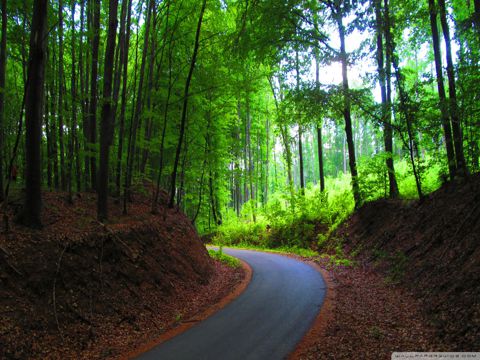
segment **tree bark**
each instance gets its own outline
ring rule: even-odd
[[[4,137],[5,108],[5,92],[6,60],[6,51],[7,29],[7,11],[6,0],[1,0],[2,21],[1,28],[0,53],[0,201],[4,201],[4,185],[3,178],[4,180],[3,165],[4,153],[3,149]]]
[[[116,182],[116,192],[120,195],[121,191],[120,187],[122,170],[123,144],[124,144],[125,120],[127,87],[128,63],[128,58],[130,38],[131,30],[130,31],[131,21],[131,16],[132,0],[128,0],[128,9],[127,14],[126,33],[123,39],[123,57],[121,53],[123,69],[122,88],[121,102],[120,117],[120,124],[118,140],[117,159]]]
[[[63,1],[59,0],[58,5],[58,11],[59,15],[58,26],[59,52],[58,75],[58,105],[57,109],[58,113],[58,137],[59,145],[60,167],[60,185],[62,190],[66,190],[65,158],[64,139],[64,101],[63,97],[64,93],[64,73],[63,69],[64,57],[63,34]]]
[[[335,10],[335,16],[338,28],[340,43],[340,57],[342,68],[342,83],[344,102],[343,112],[345,124],[345,129],[349,160],[349,164],[352,181],[352,187],[355,204],[355,208],[359,208],[362,202],[358,180],[358,176],[356,164],[355,151],[352,131],[351,108],[351,103],[349,91],[348,74],[348,62],[345,44],[345,29],[343,23],[343,15],[339,5]]]
[[[451,124],[447,102],[443,74],[442,59],[438,29],[437,24],[437,12],[435,4],[435,0],[429,0],[429,11],[430,23],[432,34],[432,41],[434,52],[437,85],[439,97],[441,114],[442,125],[444,132],[445,141],[450,179],[455,178],[456,168],[456,163],[455,154],[453,146]]]
[[[450,33],[446,13],[445,0],[438,0],[442,30],[445,43],[447,67],[447,73],[449,88],[449,98],[450,112],[454,141],[455,153],[457,169],[456,174],[463,177],[469,175],[464,156],[463,137],[456,94],[456,83],[454,71],[454,66],[452,57]]]
[[[108,195],[109,163],[109,150],[112,140],[112,88],[113,70],[112,66],[114,59],[117,22],[117,16],[118,0],[110,0],[109,5],[109,16],[106,51],[105,55],[103,93],[103,101],[101,115],[100,142],[100,156],[99,177],[97,195],[97,217],[100,222],[108,219]]]
[[[76,177],[76,185],[77,191],[81,191],[80,172],[80,166],[79,151],[77,133],[77,107],[76,78],[76,71],[77,67],[75,49],[75,24],[74,20],[75,8],[75,1],[72,0],[71,9],[71,40],[72,44],[71,49],[71,57],[72,61],[71,70],[71,113],[72,118],[71,127],[71,135],[69,141],[69,152],[68,175],[68,198],[69,202],[73,202],[72,195],[73,164],[75,161]]]
[[[42,198],[41,193],[41,154],[42,118],[42,105],[44,82],[46,54],[46,44],[47,14],[48,0],[35,0],[33,6],[32,23],[31,28],[28,67],[27,88],[25,102],[25,115],[26,133],[25,135],[26,151],[25,205],[23,210],[22,219],[24,224],[31,227],[38,228],[42,226],[41,217]]]
[[[416,184],[417,192],[420,199],[423,199],[423,195],[420,175],[417,168],[415,160],[415,144],[412,126],[414,116],[410,107],[410,100],[407,92],[405,92],[403,75],[399,66],[398,59],[395,50],[395,43],[391,30],[392,26],[389,11],[389,0],[384,0],[385,24],[386,50],[388,55],[391,59],[395,74],[400,101],[400,110],[404,115],[406,123],[408,138],[408,142],[407,147],[409,151],[409,155]]]
[[[80,30],[79,53],[79,67],[80,89],[81,97],[80,95],[82,116],[82,129],[84,150],[88,150],[88,143],[89,135],[88,122],[89,118],[88,113],[88,96],[87,91],[88,87],[88,77],[86,69],[84,67],[84,57],[83,51],[84,35],[85,9],[85,0],[81,0],[80,17]],[[84,188],[87,189],[88,187],[90,175],[89,157],[88,154],[83,157],[84,165],[83,179],[84,183]],[[85,63],[89,63],[86,60]],[[85,58],[87,60],[86,55]]]
[[[174,165],[171,178],[171,190],[170,194],[169,207],[173,208],[175,201],[176,185],[176,181],[178,166],[184,135],[188,102],[189,94],[189,88],[196,62],[197,54],[198,52],[201,28],[207,0],[203,0],[199,18],[196,31],[195,41],[194,48],[189,71],[186,81],[184,93],[184,98],[181,118],[180,127],[180,132],[175,157]]]
[[[320,188],[321,192],[325,191],[325,178],[324,173],[323,154],[322,131],[322,124],[316,126],[317,132],[317,144],[318,156],[319,168]],[[317,92],[320,88],[319,75],[319,62],[318,53],[319,52],[315,51],[315,81]]]
[[[90,184],[93,189],[96,189],[97,184],[96,175],[96,158],[97,116],[96,117],[97,109],[98,96],[97,92],[98,72],[99,40],[100,42],[100,0],[92,0],[94,8],[93,11],[93,35],[92,48],[91,71],[91,75],[90,84],[91,88],[90,92],[88,128],[89,132],[89,151],[94,152],[94,154],[90,156]]]
[[[381,13],[381,0],[374,0],[375,13],[376,19],[377,62],[379,78],[379,83],[381,91],[382,109],[382,120],[384,127],[384,132],[383,137],[384,141],[385,151],[388,155],[386,159],[386,164],[389,181],[389,198],[398,198],[399,194],[398,186],[395,173],[393,158],[393,130],[391,124],[391,108],[390,81],[391,73],[390,69],[391,65],[389,56],[387,59],[388,72],[385,68],[384,60],[383,33],[383,19]]]
[[[154,0],[150,0],[148,4],[147,16],[145,28],[144,45],[142,52],[142,56],[138,89],[135,108],[130,129],[128,150],[127,153],[127,164],[125,180],[124,199],[124,212],[126,212],[126,202],[129,197],[130,192],[131,180],[133,173],[133,166],[136,148],[137,131],[139,126],[140,116],[142,109],[142,100],[143,86],[146,62],[146,59],[148,52],[151,16],[154,3]]]

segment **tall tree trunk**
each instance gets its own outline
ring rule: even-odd
[[[317,140],[318,156],[319,168],[320,186],[320,190],[323,192],[325,189],[325,178],[324,174],[323,155],[322,131],[322,123],[316,126],[317,132]],[[319,75],[319,58],[318,51],[315,51],[315,81],[317,92],[320,88]]]
[[[123,39],[123,54],[119,55],[122,57],[123,72],[122,85],[121,105],[120,114],[120,124],[118,140],[117,159],[116,182],[116,192],[120,195],[121,191],[120,187],[122,170],[123,144],[124,144],[125,120],[127,87],[128,63],[128,58],[130,38],[131,30],[130,31],[131,20],[131,16],[132,0],[128,0],[127,22],[126,25],[126,33]]]
[[[81,0],[80,17],[80,30],[79,53],[79,63],[80,93],[82,117],[82,129],[84,150],[88,149],[89,130],[88,125],[89,118],[88,113],[88,96],[87,91],[88,87],[88,79],[87,70],[88,66],[84,67],[84,56],[83,52],[84,38],[85,7],[85,0]],[[87,189],[88,187],[90,175],[89,157],[88,154],[83,157],[84,165],[84,170],[83,174],[84,188]]]
[[[435,4],[435,0],[429,0],[429,11],[430,23],[432,34],[432,40],[434,52],[437,85],[439,97],[441,114],[442,125],[444,132],[449,174],[451,179],[455,178],[456,166],[455,154],[453,146],[451,125],[444,84],[441,52],[439,36],[437,24],[437,12]]]
[[[302,126],[299,121],[298,128],[298,142],[299,164],[300,186],[300,194],[304,194],[305,183],[304,176],[304,164],[303,155],[302,132]],[[300,83],[299,60],[298,49],[295,53],[295,59],[296,81],[296,87],[297,93],[299,90]]]
[[[287,165],[287,177],[289,189],[291,200],[292,210],[294,207],[294,190],[293,186],[292,165],[292,155],[290,147],[290,139],[289,135],[288,130],[284,124],[282,123],[281,119],[278,119],[278,124],[281,136],[282,141],[285,151],[285,157]],[[274,99],[275,106],[278,118],[280,115],[279,101],[276,94],[272,79],[269,76],[269,82]]]
[[[445,43],[447,67],[447,73],[449,88],[449,98],[450,112],[454,141],[456,162],[457,164],[457,174],[461,176],[466,176],[468,172],[464,156],[463,141],[463,137],[456,94],[456,83],[454,71],[454,66],[452,57],[450,33],[446,12],[445,0],[438,0],[442,30]]]
[[[4,154],[3,147],[4,139],[5,105],[5,92],[6,58],[6,51],[7,29],[7,13],[6,0],[1,0],[2,22],[1,29],[0,52],[0,201],[4,201],[4,187],[3,178],[4,180],[3,165]]]
[[[63,98],[64,92],[64,73],[63,69],[64,57],[63,34],[63,0],[59,0],[58,5],[58,27],[59,49],[58,78],[58,130],[59,149],[60,161],[60,184],[62,190],[66,190],[65,158],[64,139],[64,102]]]
[[[77,67],[75,49],[75,23],[74,19],[75,9],[75,1],[72,0],[71,9],[71,44],[72,42],[71,50],[71,58],[72,62],[71,71],[71,108],[72,112],[71,133],[69,140],[69,150],[68,173],[68,198],[69,202],[73,202],[72,195],[73,164],[75,161],[76,175],[76,183],[77,191],[80,191],[80,166],[78,154],[79,154],[77,134],[77,110],[76,87],[76,71]]]
[[[321,125],[317,125],[317,136],[318,152],[319,170],[320,184],[320,188],[321,192],[325,191],[325,177],[324,173],[323,156],[322,132]]]
[[[249,189],[251,204],[252,215],[252,219],[255,224],[256,221],[256,200],[255,196],[256,194],[256,190],[253,185],[254,167],[252,152],[251,139],[251,124],[250,103],[250,99],[248,91],[246,97],[246,124],[245,129],[246,153],[246,157],[247,163],[245,164],[248,172],[248,181]]]
[[[131,181],[133,173],[133,166],[136,148],[136,141],[142,107],[142,98],[144,77],[145,73],[146,59],[148,52],[150,29],[151,16],[154,3],[154,0],[150,0],[148,4],[147,16],[145,28],[144,45],[142,52],[142,56],[138,89],[135,108],[131,126],[131,130],[129,136],[129,142],[127,154],[127,164],[125,180],[124,199],[124,212],[126,212],[126,202],[129,197],[130,191]]]
[[[147,92],[147,101],[148,116],[145,125],[144,134],[144,138],[146,146],[144,146],[140,165],[140,173],[145,174],[146,165],[148,161],[149,153],[149,142],[152,136],[153,127],[152,106],[152,95],[154,79],[154,65],[157,51],[156,42],[157,16],[156,6],[154,6],[152,15],[153,19],[152,34],[152,38],[150,50],[149,61],[148,79]],[[163,47],[162,49],[162,58],[163,56]],[[160,73],[157,74],[160,76]]]
[[[305,185],[304,170],[303,147],[302,138],[302,127],[303,126],[299,125],[298,132],[298,139],[299,137],[298,143],[299,163],[300,184],[300,190],[303,195],[304,192]]]
[[[164,162],[164,147],[167,125],[169,105],[173,84],[172,76],[173,54],[173,39],[178,20],[178,12],[177,14],[174,25],[170,31],[169,47],[168,54],[168,89],[163,114],[163,122],[160,143],[159,164],[157,176],[156,186],[153,198],[151,212],[155,214],[156,213],[160,190],[160,184],[163,172]],[[170,1],[167,2],[166,17],[166,27],[164,45],[162,49],[162,59],[163,57],[163,52],[166,45],[166,39],[169,27],[170,11]],[[157,73],[162,73],[159,69]]]
[[[406,123],[408,139],[408,143],[405,144],[409,150],[409,154],[416,185],[418,195],[420,199],[423,199],[423,195],[420,175],[416,166],[415,143],[412,126],[414,116],[411,109],[409,96],[404,87],[404,82],[403,75],[399,66],[398,58],[395,52],[395,42],[391,30],[392,26],[389,11],[389,0],[384,0],[385,24],[386,51],[392,62],[395,74],[400,101],[400,110],[404,115]]]
[[[96,189],[97,185],[96,166],[97,120],[97,113],[98,93],[97,95],[98,69],[99,43],[100,39],[100,0],[92,0],[93,6],[93,38],[92,47],[91,70],[91,75],[90,84],[91,88],[90,92],[89,109],[89,119],[88,123],[89,137],[89,150],[94,153],[90,157],[90,180],[92,189]]]
[[[27,88],[25,102],[25,116],[26,132],[25,136],[26,144],[26,154],[25,205],[23,210],[22,219],[23,223],[28,226],[38,228],[42,226],[41,219],[42,196],[41,195],[41,154],[42,118],[42,106],[46,57],[47,15],[48,0],[35,0],[33,6],[32,21],[30,39],[30,47],[28,65],[28,73]]]
[[[355,151],[352,131],[351,108],[351,103],[349,91],[348,74],[348,69],[347,55],[345,45],[345,29],[343,23],[343,15],[339,6],[335,10],[335,14],[340,40],[340,57],[342,68],[342,83],[344,102],[343,113],[344,115],[346,139],[348,148],[349,164],[352,180],[352,187],[355,204],[355,208],[358,208],[362,202],[358,180],[358,176],[356,164]]]
[[[389,194],[390,198],[398,198],[399,194],[398,186],[395,173],[393,158],[393,130],[391,124],[391,98],[389,86],[391,73],[390,69],[391,65],[389,56],[387,59],[388,77],[386,76],[387,72],[385,69],[384,60],[383,33],[383,19],[381,13],[381,0],[374,0],[375,13],[376,19],[377,62],[379,78],[379,83],[381,91],[382,109],[382,120],[384,127],[384,132],[383,137],[384,141],[385,151],[388,155],[386,163],[389,181]]]
[[[197,54],[198,52],[201,28],[207,0],[203,0],[199,18],[196,31],[195,41],[194,48],[189,71],[186,81],[184,93],[184,98],[181,118],[180,125],[180,132],[175,157],[174,165],[171,178],[171,190],[170,194],[169,207],[172,209],[175,203],[176,183],[177,174],[178,166],[184,135],[185,128],[189,94],[189,88],[196,62]]]
[[[265,178],[264,199],[264,205],[266,205],[268,201],[269,191],[269,178],[270,156],[270,122],[267,116],[266,123],[266,149],[265,170]]]
[[[49,104],[50,100],[49,95],[48,81],[45,81],[45,108],[44,112],[45,116],[45,127],[47,151],[47,186],[50,191],[52,187],[52,148],[51,131],[49,119]],[[48,61],[48,50],[47,52],[47,63]]]
[[[60,179],[59,173],[58,154],[58,146],[57,137],[58,131],[56,119],[57,115],[57,103],[55,94],[58,92],[55,86],[55,67],[54,65],[56,61],[55,53],[53,53],[52,63],[52,67],[50,91],[50,104],[51,114],[50,129],[52,145],[52,153],[51,155],[53,159],[53,184],[55,189],[59,189]]]
[[[107,42],[105,54],[103,92],[103,101],[101,115],[100,142],[100,159],[98,188],[97,192],[98,196],[97,203],[97,217],[100,222],[108,219],[108,195],[109,163],[109,151],[113,136],[112,115],[112,89],[113,69],[111,65],[114,61],[116,33],[117,25],[117,16],[118,0],[110,0],[109,5],[109,18],[108,25]]]

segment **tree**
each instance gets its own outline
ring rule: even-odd
[[[435,0],[429,0],[429,12],[432,35],[432,42],[434,51],[434,55],[438,93],[440,105],[442,124],[444,132],[449,174],[452,180],[455,176],[457,167],[455,158],[455,154],[453,144],[451,125],[445,90],[443,75],[442,58],[437,23],[437,12],[435,4]]]
[[[30,38],[30,46],[28,64],[28,73],[26,91],[25,109],[26,141],[25,154],[26,164],[25,203],[22,216],[22,221],[26,226],[37,228],[42,227],[41,216],[42,199],[41,196],[41,144],[43,108],[42,104],[43,94],[45,69],[46,53],[45,49],[47,37],[47,0],[34,0]]]
[[[7,7],[6,0],[1,0],[1,7],[2,15],[0,47],[0,159],[3,159],[4,153],[3,149],[4,139],[5,106],[5,89],[6,66],[6,57],[7,25]],[[4,161],[0,160],[0,201],[4,201],[4,185],[3,181],[4,177],[3,166],[3,162]]]
[[[113,129],[112,122],[113,118],[112,105],[112,89],[113,67],[110,65],[114,62],[115,43],[117,24],[117,16],[118,0],[110,0],[109,5],[109,15],[107,41],[105,56],[103,92],[103,99],[101,115],[100,148],[100,152],[99,177],[97,193],[98,197],[97,204],[97,217],[100,222],[108,219],[108,190],[109,168],[109,155],[113,134]]]
[[[100,0],[91,0],[90,4],[93,6],[93,33],[91,65],[90,91],[89,108],[88,130],[89,150],[93,153],[90,157],[90,183],[92,188],[96,189],[97,184],[96,165],[97,119],[97,110],[98,96],[97,92],[98,86],[98,63],[100,34]]]
[[[184,97],[181,117],[180,126],[179,138],[177,145],[175,156],[174,165],[171,177],[171,187],[169,205],[170,208],[173,208],[175,200],[176,192],[176,182],[178,167],[182,145],[184,138],[187,110],[189,94],[189,89],[192,77],[196,62],[199,47],[200,39],[200,35],[202,23],[207,1],[203,0],[199,18],[196,31],[194,47],[189,70],[186,80],[184,92]]]
[[[355,150],[352,132],[351,109],[351,103],[349,91],[348,72],[348,61],[345,44],[345,27],[343,23],[343,18],[348,8],[347,2],[343,1],[335,1],[335,3],[328,1],[329,6],[332,12],[332,15],[336,23],[340,41],[340,51],[339,55],[342,67],[342,78],[343,100],[343,113],[345,124],[345,131],[348,150],[350,172],[352,179],[352,189],[356,208],[360,207],[362,202],[360,192],[355,154]]]
[[[449,27],[446,16],[446,11],[445,0],[438,0],[440,12],[440,21],[442,26],[442,30],[445,43],[447,67],[447,73],[449,88],[449,106],[454,140],[457,174],[463,177],[469,173],[465,162],[463,146],[463,137],[458,110],[458,106],[456,92],[456,85],[452,55],[450,33]]]
[[[391,65],[390,56],[387,57],[387,65],[388,71],[386,71],[384,61],[384,54],[383,37],[384,27],[381,9],[381,0],[374,0],[375,13],[375,17],[377,53],[376,52],[378,71],[378,75],[381,93],[382,107],[382,121],[384,128],[384,140],[385,152],[387,152],[386,165],[388,173],[389,183],[389,196],[396,199],[399,195],[398,185],[396,179],[393,158],[393,130],[391,124],[391,106],[390,71]]]

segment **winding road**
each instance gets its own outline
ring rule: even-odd
[[[291,258],[275,254],[246,250],[224,249],[224,252],[248,262],[253,271],[252,279],[246,290],[237,298],[210,317],[177,336],[141,355],[137,359],[182,360],[195,360],[206,359],[211,360],[284,359],[290,354],[312,324],[323,302],[326,291],[326,286],[319,272],[307,264]]]

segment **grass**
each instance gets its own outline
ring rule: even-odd
[[[224,253],[222,247],[220,247],[219,250],[209,249],[208,252],[211,258],[220,261],[228,266],[233,268],[237,268],[241,266],[241,262],[236,258],[231,256]]]
[[[246,250],[264,251],[273,253],[284,254],[292,254],[300,256],[306,258],[310,258],[320,255],[315,251],[311,250],[293,246],[294,247],[287,247],[287,246],[276,248],[271,248],[264,246],[257,245],[253,245],[246,243],[235,245],[229,245],[228,247],[237,249]]]

